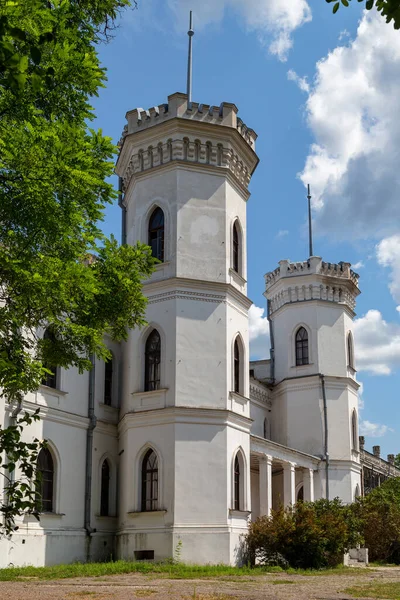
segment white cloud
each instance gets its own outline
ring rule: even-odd
[[[374,11],[364,13],[354,40],[337,47],[316,64],[316,75],[306,103],[307,121],[315,140],[307,157],[304,169],[300,176],[304,184],[311,183],[313,191],[313,202],[317,227],[320,232],[334,230],[336,236],[348,237],[349,231],[353,237],[385,237],[397,233],[400,216],[400,203],[397,196],[400,185],[400,172],[399,168],[400,138],[399,100],[400,94],[400,34],[392,28]]]
[[[365,265],[363,261],[361,260],[356,263],[352,265],[352,269],[356,269],[355,270],[363,268]]]
[[[308,94],[310,90],[310,86],[307,80],[307,77],[302,77],[297,74],[294,70],[290,69],[289,71],[288,69],[287,76],[288,80],[295,82],[301,91],[307,92]]]
[[[178,20],[180,29],[187,27],[188,11],[193,7],[195,27],[202,27],[209,23],[221,21],[225,11],[234,11],[243,20],[247,29],[256,33],[262,45],[268,44],[270,53],[277,56],[280,60],[285,61],[288,53],[293,44],[292,35],[295,30],[311,20],[311,10],[306,0],[205,0],[195,3],[191,0],[168,0],[168,4],[175,14]]]
[[[400,235],[394,235],[384,239],[377,245],[376,250],[378,263],[383,266],[391,269],[389,289],[396,302],[400,302]]]
[[[354,327],[356,367],[360,371],[367,371],[376,375],[390,375],[394,369],[400,366],[400,325],[386,322],[379,310],[369,310],[364,316],[355,320]]]
[[[270,345],[269,336],[269,325],[267,317],[264,315],[266,310],[253,304],[250,308],[249,313],[249,328],[250,350],[252,359],[260,359],[269,358]]]
[[[289,231],[287,230],[279,230],[275,237],[278,239],[282,238],[288,235],[289,233]]]
[[[363,420],[365,421],[360,421],[359,430],[360,434],[368,437],[377,438],[382,437],[388,432],[393,432],[394,430],[385,425],[380,424],[371,422],[367,420]]]

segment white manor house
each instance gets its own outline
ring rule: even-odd
[[[331,265],[315,255],[301,262],[280,261],[279,266],[264,277],[271,336],[271,359],[249,362],[249,300],[247,296],[246,219],[249,181],[258,163],[255,132],[242,122],[233,103],[211,106],[189,102],[187,94],[175,93],[163,105],[128,112],[116,169],[122,185],[123,242],[147,242],[161,262],[143,288],[148,300],[147,327],[130,332],[127,344],[108,343],[114,359],[106,364],[96,360],[91,373],[60,369],[24,401],[23,408],[29,412],[40,408],[41,421],[25,429],[26,440],[33,436],[48,439],[48,449],[41,451],[38,467],[42,474],[43,511],[39,522],[31,515],[21,518],[12,539],[0,539],[0,566],[29,564],[40,565],[112,558],[159,560],[174,556],[178,547],[181,560],[196,563],[239,563],[241,539],[250,521],[284,503],[338,496],[347,503],[363,492],[361,452],[358,437],[358,384],[355,376],[352,328],[359,280],[346,261]],[[0,399],[0,424],[9,425],[13,408]]]

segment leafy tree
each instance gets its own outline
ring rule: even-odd
[[[394,461],[395,466],[400,469],[400,453],[396,455]]]
[[[371,10],[374,6],[381,13],[382,17],[386,18],[386,22],[389,23],[393,20],[393,25],[395,29],[400,29],[400,0],[366,0],[365,5],[366,10]],[[346,7],[348,7],[351,0],[325,0],[329,3],[334,3],[333,10],[333,14],[338,11],[341,4]],[[358,2],[362,2],[365,0],[358,0]]]
[[[26,426],[39,417],[29,410],[21,411],[25,395],[37,389],[49,370],[46,366],[77,367],[80,372],[90,368],[92,355],[105,360],[110,356],[104,342],[104,332],[116,340],[126,339],[128,329],[143,324],[146,304],[142,291],[142,281],[152,273],[154,262],[150,249],[144,245],[120,246],[114,238],[106,239],[99,227],[105,206],[118,196],[107,179],[112,173],[116,149],[111,140],[88,126],[94,115],[89,101],[104,84],[106,77],[97,55],[96,44],[110,36],[118,13],[128,5],[128,0],[15,0],[0,3],[0,386],[4,400],[11,403],[14,412],[0,430],[0,466],[8,483],[5,497],[0,500],[0,512],[6,517],[0,531],[10,533],[14,526],[14,517],[24,511],[36,514],[34,494],[31,483],[35,473],[35,461],[42,442],[30,438]],[[43,340],[43,331],[50,324],[52,335]]]

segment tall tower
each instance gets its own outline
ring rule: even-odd
[[[355,378],[353,338],[353,322],[356,299],[359,293],[358,284],[358,275],[351,270],[349,263],[332,264],[323,262],[321,258],[313,256],[307,261],[295,263],[283,259],[276,270],[267,274],[265,295],[268,302],[273,336],[274,388],[274,407],[276,428],[275,439],[282,444],[322,458],[315,497],[338,497],[350,503],[360,490],[360,462],[358,442],[358,404],[357,393],[359,385]]]
[[[124,557],[170,558],[178,548],[182,559],[195,562],[234,562],[238,553],[240,534],[246,530],[250,499],[249,489],[250,439],[248,357],[248,310],[251,304],[246,295],[246,205],[249,195],[247,187],[258,160],[255,151],[256,134],[239,119],[235,104],[223,103],[218,107],[188,102],[188,95],[176,93],[168,97],[168,103],[146,110],[138,109],[128,112],[116,171],[123,180],[126,241],[131,245],[138,241],[151,245],[160,262],[152,276],[144,285],[144,294],[148,297],[147,320],[149,324],[144,330],[131,332],[125,350],[123,392],[120,427],[121,480],[119,554]]]

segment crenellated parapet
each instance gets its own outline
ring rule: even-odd
[[[256,134],[237,117],[237,107],[229,103],[223,103],[218,107],[193,103],[188,110],[187,95],[177,93],[168,97],[168,103],[147,110],[136,109],[127,113],[127,122],[119,143],[120,153],[116,170],[123,182],[123,189],[126,191],[133,177],[157,168],[163,167],[175,161],[211,168],[227,169],[239,185],[246,190],[258,160],[255,151]]]
[[[278,268],[265,275],[266,288],[265,295],[270,301],[271,314],[287,304],[314,300],[345,304],[353,312],[356,304],[356,298],[359,294],[358,282],[359,276],[350,267],[350,263],[342,262],[336,264],[324,262],[320,257],[312,257],[306,261],[300,262],[291,262],[287,260],[280,261]]]

